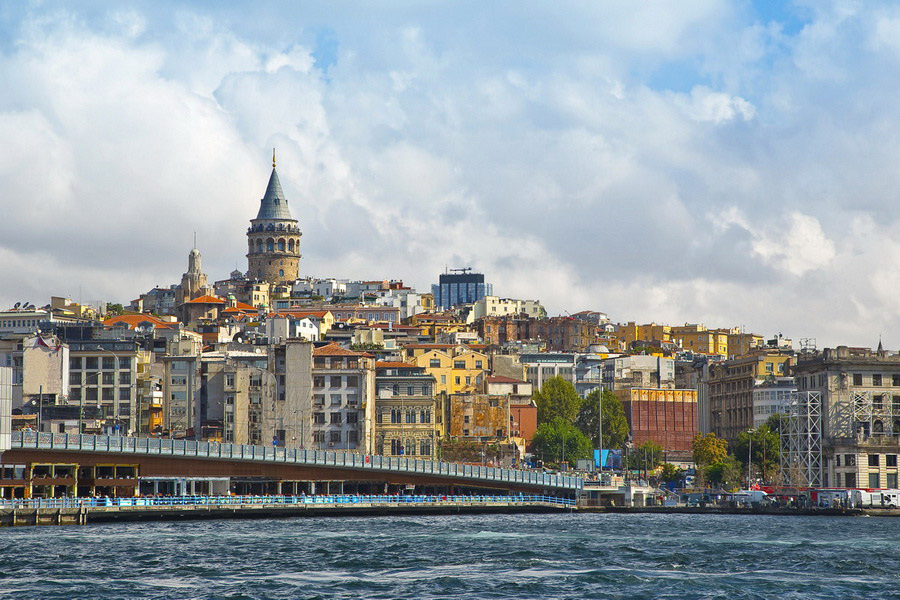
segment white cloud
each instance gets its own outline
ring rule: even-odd
[[[356,12],[286,3],[275,8],[181,7],[135,3],[128,10],[23,9],[0,51],[0,136],[9,141],[0,148],[0,278],[0,304],[27,299],[39,304],[57,292],[127,301],[151,286],[178,281],[195,228],[208,274],[216,279],[245,264],[243,235],[266,185],[270,147],[277,146],[282,183],[304,232],[302,272],[345,277],[398,277],[426,290],[446,264],[481,268],[500,294],[542,299],[553,313],[594,307],[622,320],[690,321],[855,344],[870,343],[876,332],[900,325],[900,311],[891,300],[900,264],[900,212],[896,209],[900,156],[900,65],[883,57],[894,49],[895,10],[842,3],[810,5],[810,20],[794,34],[754,18],[742,4],[700,1],[635,7],[634,3],[492,6],[401,7],[389,13],[359,6]],[[326,75],[315,62],[317,30],[331,30],[337,43]]]

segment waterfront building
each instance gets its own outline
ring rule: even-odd
[[[312,387],[312,439],[311,448],[322,449],[338,449],[372,454],[374,450],[375,424],[375,373],[374,358],[367,353],[350,351],[332,343],[313,350]]]
[[[275,157],[273,152],[272,172],[257,215],[251,222],[247,231],[248,247],[248,277],[276,285],[295,281],[299,275],[300,245],[301,233],[298,226],[298,221],[292,217],[290,210],[276,171]]]
[[[444,421],[443,396],[436,395],[435,377],[426,372],[425,368],[409,363],[394,361],[376,362],[376,436],[375,453],[389,456],[434,457],[437,446],[437,440],[443,437]]]
[[[8,366],[0,366],[0,456],[2,456],[2,452],[10,448],[11,436],[12,387],[13,369]]]
[[[188,270],[184,273],[180,284],[176,289],[176,296],[175,300],[176,306],[180,306],[186,302],[203,295],[208,295],[214,293],[212,287],[208,285],[208,278],[202,270],[201,254],[195,246],[189,253],[188,264]]]
[[[825,487],[898,488],[898,456],[900,452],[900,354],[885,352],[880,345],[877,350],[840,346],[819,352],[809,351],[799,353],[793,371],[797,392],[789,411],[782,435],[787,439],[787,449],[783,457],[784,475],[788,482],[798,485],[820,485]]]
[[[691,443],[697,433],[697,390],[658,389],[649,389],[632,387],[613,391],[621,402],[630,427],[633,445],[638,446],[651,440],[661,445],[668,455],[667,459],[691,460]]]
[[[793,377],[777,377],[762,382],[753,389],[753,428],[758,427],[766,422],[773,415],[782,415],[787,412],[791,404],[791,400],[797,390]]]
[[[738,434],[754,426],[754,390],[766,380],[771,380],[788,375],[795,354],[790,350],[766,347],[752,350],[744,356],[718,362],[709,366],[705,382],[709,405],[709,429],[719,437],[729,440],[735,440]]]
[[[201,354],[199,409],[200,419],[197,439],[221,441],[229,443],[263,445],[283,445],[285,435],[279,430],[275,402],[277,390],[275,375],[269,371],[267,354],[258,352],[227,350]]]
[[[79,406],[79,411],[85,406],[97,407],[99,426],[104,433],[126,435],[140,431],[140,409],[147,401],[137,393],[147,388],[138,382],[150,375],[151,353],[143,347],[139,341],[122,339],[104,340],[97,339],[88,341],[69,341],[68,381],[69,389],[68,404]]]

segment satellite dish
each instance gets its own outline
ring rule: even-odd
[[[21,302],[16,302],[14,306],[14,309],[18,309],[21,305]]]

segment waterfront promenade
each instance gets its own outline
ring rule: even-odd
[[[536,495],[331,495],[287,496],[191,496],[112,498],[65,498],[8,500],[0,501],[0,526],[85,524],[94,522],[250,518],[270,518],[308,516],[339,516],[484,513],[547,512],[573,509],[576,503],[574,499]]]

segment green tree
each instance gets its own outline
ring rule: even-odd
[[[740,433],[733,446],[735,457],[742,463],[744,472],[746,472],[748,462],[752,462],[751,471],[758,469],[764,481],[768,481],[780,462],[780,438],[778,434],[770,430],[768,424],[764,424],[753,430],[748,430]]]
[[[559,376],[555,376],[545,381],[540,390],[532,394],[538,410],[538,424],[549,423],[556,418],[561,418],[570,424],[574,423],[578,416],[582,401],[573,384]]]
[[[604,390],[602,394],[603,434],[603,441],[602,448],[607,449],[618,449],[622,447],[630,431],[621,401],[610,390]],[[599,404],[598,399],[600,392],[596,390],[589,394],[582,404],[577,418],[576,425],[592,442],[596,444],[598,431]]]
[[[122,304],[116,303],[106,303],[106,314],[107,318],[117,316],[123,314],[124,308]]]
[[[728,454],[727,442],[723,439],[716,437],[714,433],[709,433],[705,436],[698,433],[692,442],[692,447],[693,459],[696,466],[700,468],[719,462],[726,458]]]
[[[590,441],[581,431],[561,417],[556,417],[551,422],[539,424],[533,439],[534,454],[541,457],[544,461],[557,463],[564,460],[573,464],[579,459],[589,459],[592,454],[592,445]]]
[[[630,470],[644,470],[648,473],[653,471],[663,463],[664,449],[660,444],[652,440],[648,440],[639,446],[629,452],[627,463]]]
[[[684,471],[671,463],[664,463],[662,467],[660,478],[667,483],[671,483],[682,479],[684,475]]]
[[[740,463],[731,455],[727,455],[723,458],[706,466],[705,471],[706,479],[724,489],[736,490],[740,484],[742,471]]]
[[[781,426],[783,415],[780,413],[773,413],[767,420],[765,424],[769,427],[770,431],[780,435],[781,430]]]

